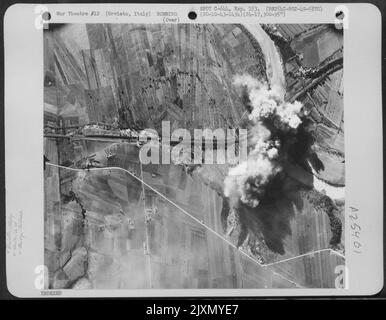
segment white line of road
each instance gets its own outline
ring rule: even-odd
[[[340,256],[344,258],[342,254],[332,249],[323,249],[314,251],[300,255],[290,258],[266,264],[262,264],[244,251],[239,249],[236,245],[231,242],[226,238],[211,228],[189,213],[184,209],[165,196],[157,190],[135,175],[131,172],[127,170],[120,167],[109,167],[97,168],[81,169],[68,167],[55,164],[48,162],[45,164],[51,166],[74,171],[79,172],[90,171],[111,170],[115,169],[124,171],[140,182],[151,190],[156,193],[165,200],[170,203],[177,208],[183,213],[227,243],[229,245],[234,248],[239,252],[255,263],[261,267],[268,267],[280,263],[287,261],[293,260],[297,258],[306,256],[325,251],[329,251]],[[271,272],[280,277],[294,284],[299,287],[303,287],[302,286],[278,273],[272,270]]]
[[[142,163],[140,163],[141,181],[142,179],[141,187],[142,185],[142,192],[144,211],[145,233],[146,242],[147,260],[149,275],[149,285],[151,289],[152,287],[152,278],[151,263],[150,250],[150,246],[148,226],[146,220],[146,209],[145,194],[145,190],[143,180],[143,178]]]
[[[325,248],[327,249],[321,249],[309,252],[289,258],[277,261],[270,263],[264,264],[265,267],[274,265],[285,262],[293,260],[299,258],[324,252],[329,252],[341,257],[341,258],[345,259],[345,256],[339,252],[330,248]]]

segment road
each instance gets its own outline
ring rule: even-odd
[[[286,85],[284,72],[281,57],[277,48],[274,43],[260,25],[256,24],[243,24],[246,29],[253,35],[259,44],[265,57],[267,74],[271,87],[279,92],[280,96],[284,99]],[[261,267],[267,267],[306,256],[324,252],[329,252],[344,258],[344,256],[339,252],[329,248],[317,250],[290,258],[281,260],[266,264],[262,264],[247,253],[239,248],[223,236],[192,215],[149,185],[143,180],[142,169],[141,165],[141,178],[139,178],[130,172],[122,168],[117,167],[97,168],[92,168],[88,170],[118,169],[125,171],[140,182],[141,182],[142,188],[143,200],[145,197],[145,191],[144,186],[150,189],[177,208],[183,213],[228,244],[250,260]],[[303,287],[295,282],[274,271],[271,270],[272,273],[292,283],[298,287]],[[148,258],[148,270],[150,287],[152,287],[151,278],[151,259],[149,253]],[[147,250],[150,250],[149,245],[149,240],[148,229],[146,225],[146,240]],[[72,169],[78,171],[83,171],[86,169],[75,169],[47,163],[49,165],[55,166],[67,169]],[[326,187],[318,184],[320,180],[316,178],[316,189],[320,189],[318,187]],[[332,190],[326,190],[330,195]],[[144,206],[144,214],[146,214],[146,209]]]
[[[147,259],[147,270],[149,282],[149,287],[151,288],[153,287],[152,282],[152,277],[151,256],[150,248],[149,231],[149,226],[146,217],[146,210],[145,191],[143,179],[143,171],[142,164],[140,161],[140,171],[141,179],[136,179],[141,181],[142,192],[142,196],[144,209],[144,213],[145,233],[146,248],[147,254],[146,253]],[[134,175],[130,173],[133,177]]]
[[[138,177],[131,172],[122,168],[118,167],[110,167],[98,168],[82,169],[67,167],[47,162],[46,165],[79,172],[84,172],[106,170],[121,170],[127,173],[141,183],[143,188],[145,186],[154,192],[166,201],[173,205],[175,207],[180,210],[179,212],[187,216],[196,222],[207,230],[212,233],[232,247],[244,256],[260,267],[266,268],[284,262],[310,255],[323,252],[329,252],[344,258],[344,256],[339,252],[329,248],[321,249],[310,252],[286,259],[281,260],[266,264],[262,264],[246,252],[239,248],[228,239],[214,230],[203,222],[195,217],[177,204],[173,201],[168,198],[160,192],[144,181],[142,177]],[[271,269],[270,271],[275,275],[293,284],[297,287],[302,288],[302,286]]]

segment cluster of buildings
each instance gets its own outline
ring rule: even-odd
[[[292,101],[296,100],[301,101],[317,125],[320,138],[319,142],[324,145],[344,152],[343,121],[344,114],[343,97],[343,32],[332,24],[320,24],[316,25],[300,24],[275,24],[264,28],[277,43],[282,53],[287,87],[286,94],[286,100]]]

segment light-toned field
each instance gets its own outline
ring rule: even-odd
[[[263,267],[263,263],[270,263],[327,247],[331,237],[328,217],[325,212],[316,210],[307,199],[306,193],[299,198],[302,203],[287,213],[289,203],[284,202],[278,207],[263,208],[257,213],[248,213],[245,217],[254,235],[258,229],[263,238],[251,238],[245,250],[259,244],[258,255],[249,253],[254,259],[248,258],[236,248],[237,238],[230,236],[231,245],[225,241],[227,226],[223,216],[224,199],[197,174],[187,175],[181,167],[173,165],[141,166],[138,162],[138,149],[128,144],[114,144],[117,156],[112,165],[131,170],[147,184],[160,193],[155,192],[124,171],[112,169],[79,173],[47,166],[50,173],[60,169],[60,181],[46,178],[46,259],[49,263],[51,287],[136,288],[260,288],[297,286],[316,287],[323,281],[324,286],[333,286],[331,273],[338,261],[321,255],[273,267]],[[95,152],[101,161],[105,153],[98,142],[89,142],[83,145],[85,153]],[[79,202],[64,200],[63,194],[75,193]],[[185,214],[186,212],[205,224],[207,228]],[[329,268],[315,269],[319,263],[327,264]],[[277,245],[283,249],[282,254],[277,254]],[[85,218],[82,218],[82,207],[85,211]],[[274,219],[266,219],[270,214]],[[62,193],[59,198],[59,187]]]
[[[228,169],[228,165],[204,165],[189,173],[180,165],[140,165],[137,146],[133,143],[86,137],[45,138],[45,155],[50,162],[74,168],[86,168],[87,158],[93,157],[100,167],[118,167],[129,171],[109,169],[78,172],[47,165],[45,172],[45,261],[50,270],[50,288],[282,288],[299,286],[321,288],[335,286],[335,268],[344,263],[344,259],[329,250],[318,252],[332,247],[340,251],[344,242],[340,229],[343,222],[344,201],[335,202],[313,188],[313,174],[330,184],[344,185],[344,145],[342,69],[323,78],[309,93],[300,96],[315,117],[315,152],[324,168],[315,174],[310,168],[296,164],[283,168],[282,190],[272,189],[272,198],[253,209],[230,201],[223,197],[223,181]],[[237,127],[245,110],[245,102],[232,84],[236,73],[248,73],[257,78],[265,79],[265,60],[257,42],[252,43],[246,32],[237,25],[176,25],[90,24],[67,26],[44,32],[45,68],[45,125],[65,126],[101,122],[136,129],[150,127],[159,130],[161,121],[170,120],[172,128],[219,128]],[[296,52],[304,54],[304,66],[316,66],[342,45],[340,36],[325,28],[309,25],[288,25],[281,29],[289,39],[300,34],[292,45]],[[295,81],[291,86],[291,95],[302,89],[303,81]]]
[[[217,128],[237,124],[245,108],[232,83],[234,75],[246,72],[256,77],[265,78],[265,64],[262,52],[252,45],[246,35],[235,25],[197,25],[167,24],[163,25],[105,24],[68,25],[44,33],[46,82],[45,91],[46,113],[52,114],[53,109],[67,123],[86,123],[99,121],[111,123],[118,117],[123,126],[139,126],[159,129],[162,120],[170,120],[172,127],[195,128]]]

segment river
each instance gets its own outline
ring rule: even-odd
[[[270,83],[271,87],[278,91],[281,97],[284,99],[286,85],[282,59],[277,47],[268,35],[259,24],[244,24],[244,26],[255,38],[258,42],[263,52],[266,63],[267,77]],[[314,174],[313,185],[316,190],[325,193],[329,197],[333,199],[343,199],[345,195],[345,187],[335,187],[321,180]]]
[[[267,77],[269,80],[271,87],[279,91],[281,97],[284,99],[285,91],[285,77],[282,62],[281,56],[276,47],[274,43],[271,39],[259,24],[244,24],[244,26],[255,38],[259,44],[263,52],[266,63],[266,67]]]

